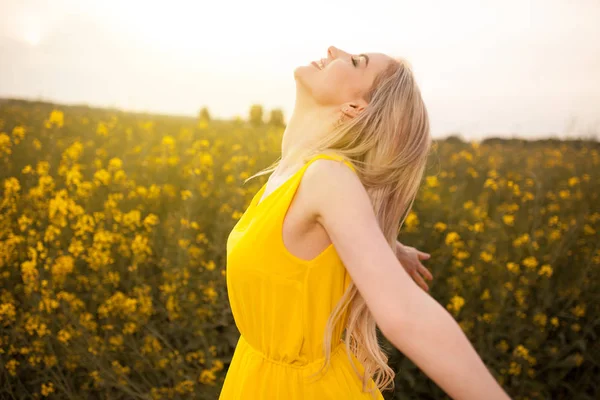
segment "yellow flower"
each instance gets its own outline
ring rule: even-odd
[[[488,313],[484,313],[481,317],[480,319],[486,322],[486,323],[490,323],[492,322],[494,318],[492,314]]]
[[[203,292],[207,299],[212,303],[214,303],[218,295],[214,288],[210,287],[207,287],[207,288],[203,290]]]
[[[159,220],[157,216],[153,214],[149,214],[144,220],[143,223],[145,227],[147,230],[151,230],[152,227],[156,226],[159,222]]]
[[[44,382],[41,387],[41,394],[45,397],[49,396],[49,395],[55,391],[54,388],[54,387],[52,382],[48,382],[48,384],[44,384]]]
[[[510,226],[514,226],[514,215],[504,215],[503,217],[503,221],[506,225]]]
[[[584,233],[587,235],[594,235],[596,234],[596,230],[592,228],[593,227],[588,224],[585,224],[584,227]]]
[[[419,225],[419,219],[417,215],[414,211],[410,211],[405,220],[405,225],[407,229],[410,229],[414,228]]]
[[[140,226],[141,212],[138,210],[133,210],[123,215],[122,224],[125,227],[132,230]]]
[[[104,185],[108,185],[110,182],[111,177],[110,173],[106,170],[105,169],[101,169],[97,171],[96,171],[94,175],[94,183],[98,186]]]
[[[167,135],[168,136],[164,136],[162,140],[162,145],[170,148],[174,148],[175,143],[175,139],[171,136]]]
[[[135,323],[131,322],[127,322],[122,330],[123,334],[128,335],[135,333],[137,330],[137,326]]]
[[[529,352],[527,348],[526,348],[522,345],[517,345],[513,351],[513,355],[517,356],[518,357],[526,359],[529,355]]]
[[[51,269],[52,274],[54,279],[57,283],[61,284],[65,281],[66,276],[72,272],[74,268],[75,260],[70,256],[66,255],[57,257]]]
[[[483,232],[484,225],[483,222],[477,222],[473,224],[472,230],[476,232]]]
[[[16,376],[16,370],[19,364],[18,360],[12,359],[7,362],[6,361],[5,367],[11,376]]]
[[[162,350],[162,346],[158,340],[154,337],[150,335],[148,335],[144,337],[144,344],[141,350],[141,353],[145,355],[148,354],[157,353],[161,351]]]
[[[58,340],[66,344],[72,337],[68,330],[64,329],[62,329],[58,332],[57,336]]]
[[[516,263],[512,262],[508,262],[506,266],[506,267],[511,273],[518,274],[520,273],[520,265]]]
[[[186,200],[192,197],[192,192],[189,190],[183,190],[180,192],[182,200]]]
[[[531,256],[526,258],[522,261],[522,264],[526,267],[530,269],[534,269],[537,267],[538,263],[537,259],[535,257]]]
[[[434,229],[439,232],[442,232],[447,229],[447,225],[442,222],[438,222],[434,225]]]
[[[98,371],[93,371],[89,373],[89,375],[92,379],[93,380],[95,385],[99,385],[99,384],[103,383],[104,380],[100,377],[100,375]]]
[[[126,366],[122,366],[117,360],[113,360],[115,361],[112,361],[112,367],[114,372],[118,375],[126,375],[130,373],[130,367]]]
[[[217,359],[216,359],[212,361],[213,366],[212,370],[216,372],[220,371],[222,370],[224,366],[223,362]]]
[[[496,346],[497,349],[504,353],[508,350],[509,346],[507,342],[504,339],[500,341]]]
[[[558,327],[559,325],[559,321],[557,317],[552,317],[550,321],[550,322],[554,327]]]
[[[212,167],[213,165],[213,158],[210,153],[203,153],[201,157],[200,158],[201,165],[205,167]]]
[[[198,379],[200,383],[211,385],[215,383],[216,377],[213,371],[209,369],[204,369],[201,373]]]
[[[119,158],[115,157],[111,159],[110,158],[108,165],[108,170],[112,172],[114,172],[121,169],[122,167],[122,160]]]
[[[1,322],[6,326],[14,322],[16,315],[16,311],[15,306],[11,303],[4,303],[0,304],[0,322]]]
[[[484,183],[484,188],[490,187],[491,189],[495,191],[498,189],[498,185],[494,179],[490,178],[488,178]]]
[[[144,260],[145,255],[149,255],[152,254],[152,249],[148,246],[149,240],[147,237],[137,234],[131,244],[131,248],[134,254],[138,256]]]
[[[577,317],[581,317],[585,316],[586,307],[582,304],[583,305],[578,305],[572,308],[571,309],[572,314]]]
[[[45,123],[46,128],[56,127],[61,128],[64,124],[64,115],[62,111],[58,110],[53,110],[50,115],[48,119]]]
[[[96,130],[96,134],[104,137],[108,136],[109,130],[108,132],[108,127],[106,123],[101,121],[98,125]]]
[[[192,393],[194,388],[194,382],[190,380],[185,380],[178,383],[175,388],[175,391],[180,394]]]
[[[213,271],[215,269],[216,265],[214,261],[212,260],[210,260],[206,263],[204,263],[204,266],[206,270]]]
[[[547,317],[545,314],[541,313],[536,313],[533,319],[536,324],[542,327],[545,327],[547,323]]]
[[[454,232],[449,232],[446,236],[445,241],[446,245],[449,245],[458,241],[459,239],[460,241],[460,236],[458,233]]]
[[[553,273],[553,271],[552,267],[548,264],[544,264],[540,269],[538,272],[538,273],[540,276],[544,276],[551,277]]]
[[[439,182],[437,176],[427,176],[426,178],[426,182],[427,186],[432,187],[437,187],[439,186]]]
[[[56,356],[54,355],[47,356],[49,355],[45,356],[44,357],[44,363],[47,368],[55,366],[58,362],[58,360]]]
[[[122,348],[123,344],[123,336],[121,335],[117,335],[109,337],[109,342],[112,347],[117,350]]]
[[[481,296],[480,297],[481,300],[487,300],[491,298],[489,289],[485,289]]]
[[[480,258],[485,262],[491,262],[493,259],[493,255],[485,251],[484,251],[480,253]]]
[[[572,357],[572,358],[577,366],[579,366],[583,363],[584,359],[584,357],[580,354],[582,353],[576,352]]]
[[[20,192],[21,188],[21,186],[19,182],[16,178],[12,177],[5,180],[4,183],[5,195],[4,193],[5,198],[11,197],[12,196]]]
[[[530,237],[528,233],[526,233],[516,238],[513,242],[513,246],[515,247],[519,247],[524,244],[529,242],[530,241]]]
[[[12,135],[15,139],[16,138],[20,140],[24,139],[25,133],[25,128],[22,126],[16,126],[13,128]]]
[[[520,375],[521,371],[521,365],[518,363],[514,361],[512,361],[510,365],[509,372],[509,374],[517,376]]]
[[[458,314],[465,303],[465,299],[461,296],[455,295],[450,299],[450,303],[447,305],[447,309],[451,310],[456,314],[454,315]]]

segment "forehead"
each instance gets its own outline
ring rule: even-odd
[[[369,64],[367,68],[375,75],[380,72],[387,67],[388,63],[393,60],[392,57],[382,53],[365,53],[369,58]]]
[[[375,79],[382,71],[386,69],[390,62],[393,61],[393,58],[385,54],[381,53],[365,53],[369,58],[369,62],[367,68],[364,70],[366,79],[367,80],[365,84],[367,88],[371,88]]]

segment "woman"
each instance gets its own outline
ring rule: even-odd
[[[505,399],[509,398],[491,375],[458,325],[448,312],[426,292],[427,286],[419,273],[431,279],[431,273],[417,261],[427,255],[397,242],[398,232],[412,206],[425,166],[431,143],[428,114],[410,67],[406,61],[378,53],[353,55],[331,46],[326,59],[295,69],[296,105],[283,135],[281,160],[255,176],[275,171],[254,197],[227,239],[227,288],[235,323],[241,333],[220,396],[220,400],[247,399],[382,399],[381,390],[393,389],[394,373],[377,341],[376,325],[390,342],[407,356],[454,399]]]

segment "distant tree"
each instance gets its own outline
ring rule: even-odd
[[[280,127],[285,125],[284,122],[284,118],[283,111],[280,109],[274,109],[270,111],[269,125],[276,126]]]
[[[208,108],[205,106],[204,108],[203,106],[199,112],[198,117],[199,120],[207,121],[207,122],[211,121],[211,117]]]
[[[260,104],[256,104],[251,106],[249,114],[249,122],[254,126],[259,126],[263,124],[263,108]]]
[[[447,143],[459,144],[463,144],[466,142],[465,141],[460,133],[450,133],[445,139],[445,140]]]

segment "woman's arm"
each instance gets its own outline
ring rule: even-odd
[[[509,398],[488,370],[455,320],[441,305],[415,283],[401,265],[385,238],[376,220],[369,197],[357,176],[343,164],[330,160],[317,160],[306,170],[303,182],[311,194],[309,208],[316,219],[326,230],[336,250],[385,337],[397,348],[408,357],[448,394],[454,399],[469,399],[504,400]]]

